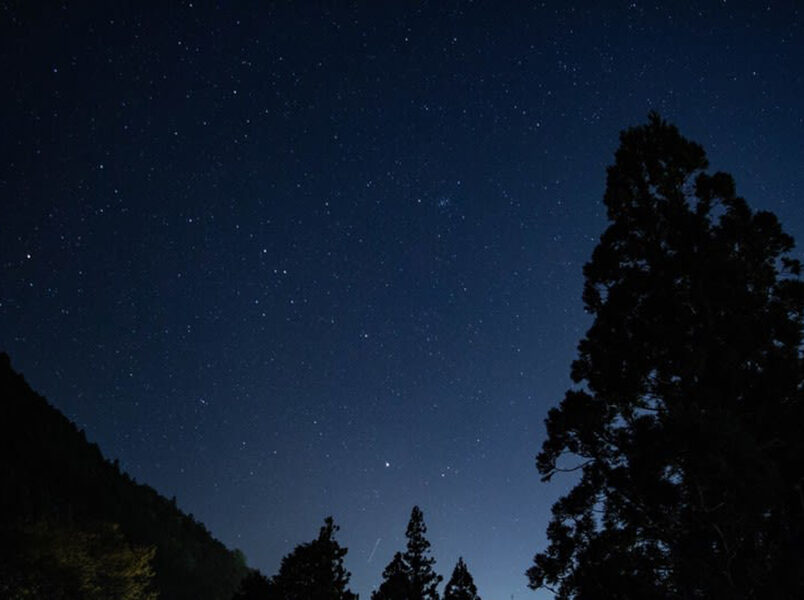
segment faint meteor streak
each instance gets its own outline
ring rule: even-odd
[[[377,538],[377,539],[367,561],[370,564],[376,551],[381,541],[381,538]]]

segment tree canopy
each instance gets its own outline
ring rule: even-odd
[[[443,578],[434,571],[435,560],[430,554],[430,544],[425,535],[427,531],[422,512],[418,506],[414,506],[406,529],[407,545],[405,552],[396,554],[383,573],[383,583],[372,595],[372,600],[438,600],[437,587]]]
[[[460,557],[446,586],[444,592],[444,600],[480,600],[473,578],[466,565],[462,557]]]
[[[411,587],[410,592],[410,600],[438,600],[437,586],[444,579],[434,571],[435,558],[430,555],[430,544],[425,535],[427,531],[422,512],[418,506],[414,506],[411,515],[406,531],[407,547],[403,557],[409,569]]]
[[[271,581],[258,570],[252,570],[244,576],[232,600],[266,600],[270,598],[271,590]]]
[[[584,304],[595,320],[581,343],[570,373],[576,385],[546,417],[547,435],[536,464],[545,481],[564,470],[579,471],[577,484],[553,506],[548,548],[536,556],[528,574],[531,588],[552,588],[559,598],[804,598],[804,455],[801,345],[804,302],[799,263],[790,256],[794,244],[771,212],[753,211],[735,192],[733,177],[724,173],[707,174],[708,161],[701,146],[682,137],[677,129],[652,113],[647,124],[623,131],[613,166],[609,167],[604,200],[610,222],[585,269]]]
[[[315,540],[298,546],[282,560],[279,572],[270,580],[270,593],[268,597],[272,600],[299,600],[311,598],[318,600],[357,600],[357,596],[348,589],[350,574],[343,565],[343,559],[349,550],[340,546],[333,536],[339,529],[334,523],[332,517],[328,517]]]
[[[132,546],[127,542],[116,525],[105,523],[98,523],[80,528],[42,520],[35,523],[2,529],[3,544],[0,550],[0,598],[84,598],[88,600],[156,600],[158,594],[152,589],[153,571],[151,564],[156,549]]]
[[[401,552],[397,552],[382,573],[383,580],[379,588],[372,593],[372,600],[407,600],[409,596],[410,583],[409,570]]]

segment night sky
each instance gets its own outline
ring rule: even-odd
[[[0,149],[0,344],[26,379],[137,480],[154,486],[269,576],[294,545],[314,537],[327,514],[336,517],[354,590],[367,600],[394,551],[402,549],[411,506],[422,506],[438,571],[447,577],[462,554],[485,600],[550,596],[527,591],[524,570],[543,547],[550,505],[574,483],[570,476],[542,485],[533,463],[544,436],[543,418],[562,398],[577,343],[591,322],[581,306],[582,269],[606,224],[601,199],[619,132],[656,110],[707,149],[713,169],[729,170],[752,207],[774,210],[790,233],[804,243],[804,33],[800,3],[683,2],[503,3],[436,2],[286,3],[43,3],[0,2]]]

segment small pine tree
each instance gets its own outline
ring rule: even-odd
[[[386,567],[383,572],[383,581],[379,588],[372,593],[371,600],[408,600],[410,583],[409,578],[409,567],[405,562],[401,552],[397,552],[390,563]]]
[[[290,554],[283,558],[279,572],[270,582],[270,600],[294,600],[305,598],[320,600],[357,600],[358,596],[348,589],[350,574],[343,566],[343,558],[349,550],[340,546],[333,536],[339,529],[334,523],[332,517],[328,517],[316,540],[297,546]]]
[[[481,600],[477,593],[477,590],[472,577],[465,563],[461,557],[458,561],[453,571],[452,575],[445,588],[444,593],[444,600]]]
[[[425,536],[427,529],[423,519],[423,514],[418,506],[413,506],[406,532],[407,542],[407,549],[403,556],[405,563],[409,568],[410,591],[409,600],[438,600],[437,586],[444,579],[433,570],[435,559],[429,555],[431,545]]]

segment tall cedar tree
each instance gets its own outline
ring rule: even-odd
[[[357,596],[348,589],[350,574],[343,566],[343,558],[349,550],[340,546],[333,536],[340,529],[335,525],[332,517],[327,517],[316,540],[298,546],[288,555],[283,558],[278,574],[271,579],[269,599],[274,600],[300,600],[305,599],[328,600],[357,600]]]
[[[656,599],[740,598],[804,598],[804,454],[801,347],[804,300],[799,263],[788,256],[794,245],[773,214],[753,211],[736,194],[732,177],[725,173],[705,174],[708,163],[702,147],[683,138],[675,127],[651,113],[648,124],[622,132],[614,166],[609,167],[605,197],[610,223],[585,270],[584,303],[594,319],[570,371],[577,387],[568,391],[560,406],[551,410],[546,421],[548,435],[536,462],[544,480],[567,469],[580,471],[578,484],[554,505],[547,550],[537,555],[528,572],[530,587],[554,589],[559,599],[651,598]]]
[[[462,557],[460,557],[446,586],[444,592],[444,600],[481,600],[477,593],[477,590],[472,577]]]
[[[437,586],[444,579],[433,571],[435,559],[429,555],[430,544],[425,535],[427,530],[422,513],[418,506],[413,506],[406,532],[407,542],[407,548],[404,554],[397,553],[383,572],[383,583],[372,595],[372,600],[438,600]]]

